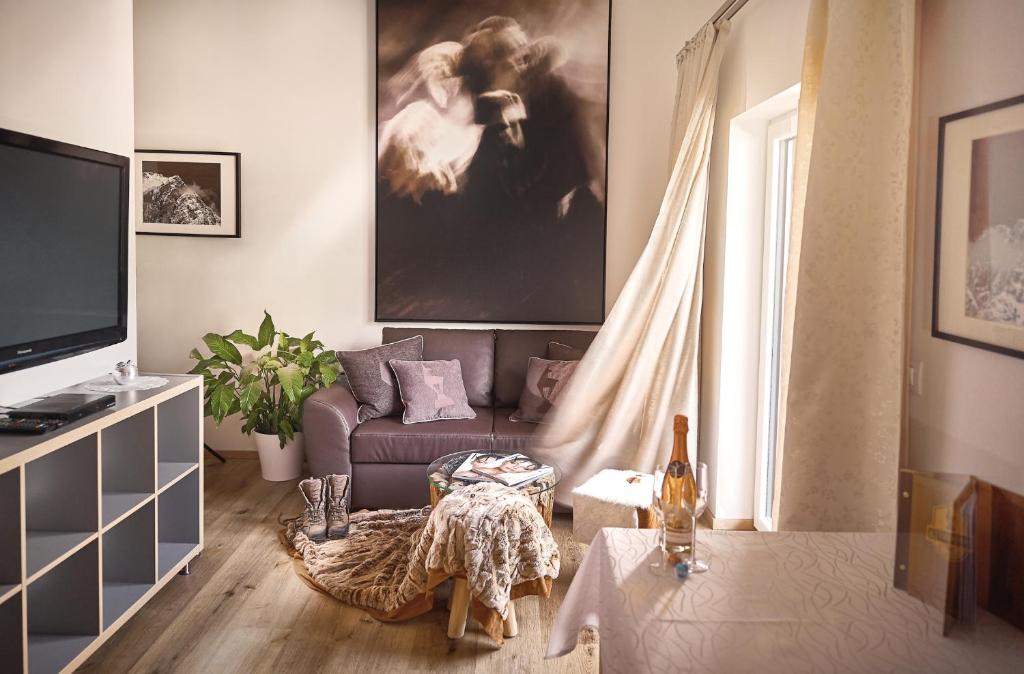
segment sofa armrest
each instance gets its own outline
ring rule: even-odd
[[[349,388],[347,380],[343,376],[331,387],[319,390],[307,399],[303,408],[303,425],[305,452],[311,474],[320,477],[330,474],[351,474],[351,435],[358,423],[357,418],[358,405]]]

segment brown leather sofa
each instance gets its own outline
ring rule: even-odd
[[[424,336],[424,360],[459,359],[469,401],[478,416],[470,420],[447,420],[404,425],[399,415],[356,424],[357,404],[344,378],[331,387],[314,393],[304,405],[305,451],[311,473],[317,477],[332,473],[351,475],[351,508],[415,508],[428,504],[426,465],[443,455],[464,450],[526,451],[537,424],[509,421],[508,417],[515,410],[524,385],[528,359],[532,356],[545,357],[548,342],[555,341],[586,350],[596,333],[572,330],[464,330],[385,327],[381,343],[389,343],[417,335]]]

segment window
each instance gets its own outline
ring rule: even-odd
[[[782,319],[786,282],[789,235],[792,207],[793,174],[797,119],[796,109],[770,120],[767,131],[765,193],[763,289],[762,306],[757,443],[754,522],[758,530],[773,530],[772,515],[776,466],[776,452],[779,410],[780,348],[782,333]]]

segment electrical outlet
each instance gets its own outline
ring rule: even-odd
[[[923,360],[910,367],[910,383],[911,391],[918,396],[923,396],[924,391],[923,382],[925,365]]]

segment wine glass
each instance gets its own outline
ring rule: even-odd
[[[651,508],[652,516],[657,520],[657,559],[649,564],[652,572],[658,575],[665,575],[669,569],[665,561],[664,538],[664,514],[661,499],[662,491],[665,475],[665,467],[657,464],[653,473],[652,496],[652,504]]]
[[[707,571],[710,567],[710,558],[697,556],[697,521],[706,509],[706,504],[708,484],[708,471],[706,463],[696,462],[690,465],[694,480],[695,490],[693,494],[684,495],[683,503],[684,507],[693,520],[693,539],[688,564],[690,573],[701,573]]]

